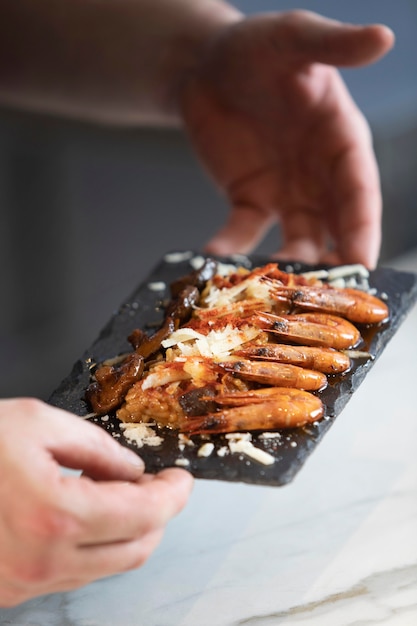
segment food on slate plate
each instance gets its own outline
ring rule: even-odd
[[[318,420],[325,415],[320,393],[327,385],[330,377],[341,376],[351,368],[351,358],[362,346],[361,327],[380,324],[388,319],[389,311],[385,302],[368,292],[354,288],[338,288],[321,281],[314,273],[298,274],[283,272],[275,262],[250,270],[242,267],[220,272],[217,261],[208,258],[201,267],[171,285],[171,298],[162,326],[151,337],[138,328],[128,337],[134,351],[98,367],[86,394],[93,411],[99,416],[114,410],[122,422],[155,422],[189,435],[232,432],[245,430],[256,431],[298,427]]]

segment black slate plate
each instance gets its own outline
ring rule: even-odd
[[[258,434],[251,435],[253,445],[272,454],[275,460],[272,465],[265,465],[244,455],[229,452],[223,457],[217,451],[227,446],[227,439],[222,435],[211,435],[210,440],[216,446],[209,457],[198,457],[198,450],[208,439],[201,436],[192,437],[193,445],[179,445],[178,435],[173,430],[165,429],[156,430],[163,438],[163,443],[157,447],[146,445],[140,448],[133,442],[128,441],[119,427],[119,421],[112,414],[107,418],[88,418],[103,428],[124,445],[138,452],[145,462],[148,473],[154,473],[164,468],[182,464],[196,477],[201,478],[280,486],[290,482],[316,447],[393,336],[417,299],[417,275],[383,268],[370,273],[369,282],[379,295],[386,294],[390,310],[390,321],[376,330],[361,329],[366,343],[365,347],[373,356],[372,360],[357,359],[349,373],[335,380],[320,394],[327,410],[325,418],[316,424],[289,431],[282,431],[272,438],[264,439]],[[150,275],[121,306],[105,327],[96,341],[75,364],[71,372],[51,396],[50,403],[84,417],[90,412],[84,398],[85,390],[90,381],[91,368],[96,364],[132,349],[126,338],[134,328],[140,328],[153,332],[163,319],[163,304],[169,296],[169,284],[192,270],[190,261],[195,255],[192,251],[167,254]],[[242,264],[249,267],[266,264],[271,259],[253,256],[219,260],[224,262]],[[280,264],[281,269],[298,272],[319,268],[296,263],[290,265]]]

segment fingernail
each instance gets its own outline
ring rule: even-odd
[[[134,452],[128,448],[121,446],[121,453],[126,461],[130,463],[132,465],[141,470],[143,470],[145,466],[143,461],[140,456],[139,456]]]

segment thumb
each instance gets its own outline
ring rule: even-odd
[[[277,44],[280,49],[290,49],[295,62],[299,64],[315,62],[342,67],[357,66],[371,63],[377,60],[390,50],[394,44],[394,33],[386,26],[377,24],[364,26],[348,24],[327,18],[315,13],[307,11],[294,11],[280,16],[280,28],[277,34]]]

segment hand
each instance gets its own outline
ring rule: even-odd
[[[183,469],[170,469],[153,476],[143,474],[143,463],[137,455],[120,445],[101,429],[76,417],[32,399],[0,400],[0,567],[0,606],[12,606],[39,595],[73,589],[100,578],[140,566],[160,542],[165,524],[184,506],[192,484],[192,476]],[[59,465],[85,471],[82,476],[61,473]]]
[[[335,66],[357,66],[375,61],[393,45],[393,35],[389,29],[379,25],[363,27],[342,24],[309,12],[297,11],[283,14],[268,14],[245,19],[225,28],[218,38],[213,41],[198,68],[184,84],[181,98],[183,115],[191,140],[209,172],[229,199],[232,209],[228,222],[208,244],[206,251],[222,255],[252,251],[274,222],[280,221],[283,242],[279,257],[308,262],[351,263],[359,262],[371,267],[377,263],[381,234],[381,198],[378,173],[368,125],[351,98]]]

